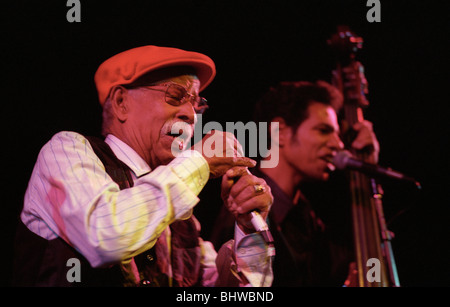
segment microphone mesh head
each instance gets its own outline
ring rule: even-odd
[[[337,169],[342,170],[346,169],[348,161],[348,159],[352,157],[352,155],[349,151],[345,150],[338,152],[333,158],[332,162],[336,167]]]

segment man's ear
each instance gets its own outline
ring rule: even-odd
[[[284,146],[288,140],[290,140],[292,136],[292,128],[286,124],[284,118],[280,117],[276,117],[271,120],[271,122],[274,122],[278,124],[279,144],[280,147]]]
[[[125,87],[119,85],[112,88],[110,95],[111,104],[113,112],[118,120],[121,122],[125,122],[128,117],[129,108],[129,104],[128,97],[129,99],[128,90],[124,88]]]

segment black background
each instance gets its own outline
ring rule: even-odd
[[[126,49],[149,44],[175,47],[205,53],[216,62],[217,78],[203,93],[212,106],[203,119],[224,122],[250,121],[252,105],[267,87],[282,80],[319,79],[329,80],[333,62],[326,43],[338,24],[348,25],[364,39],[364,48],[357,56],[365,67],[370,92],[368,98],[371,103],[364,116],[373,122],[381,147],[380,163],[406,173],[421,181],[424,189],[420,192],[409,186],[394,182],[386,182],[384,204],[390,229],[396,234],[393,244],[402,286],[450,286],[450,242],[448,181],[449,116],[447,104],[449,86],[448,67],[450,24],[444,1],[381,1],[381,23],[368,23],[366,0],[270,1],[93,1],[81,0],[81,23],[68,23],[66,1],[40,0],[2,4],[2,135],[3,151],[1,235],[2,239],[2,285],[9,285],[11,276],[12,248],[15,224],[22,205],[23,195],[39,150],[57,131],[72,130],[90,134],[99,133],[101,108],[98,103],[93,76],[99,64],[107,58]],[[202,203],[197,207],[206,238],[219,205]],[[208,200],[216,197],[214,188],[206,188],[201,194]]]

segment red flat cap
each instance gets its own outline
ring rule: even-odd
[[[135,48],[122,52],[110,58],[101,64],[97,70],[94,78],[98,93],[100,104],[103,106],[112,88],[117,85],[126,85],[131,83],[143,75],[155,70],[168,67],[182,66],[186,66],[194,68],[200,83],[200,92],[204,89],[211,83],[215,76],[216,71],[214,62],[207,56],[200,53],[182,50],[177,48],[163,47],[149,45]]]

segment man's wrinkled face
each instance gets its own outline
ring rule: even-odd
[[[178,106],[169,104],[170,99],[174,99],[172,96],[166,97],[167,89],[168,85],[175,84],[184,88],[188,94],[197,96],[199,91],[200,83],[196,76],[190,75],[184,75],[167,79],[147,87],[141,87],[129,90],[132,106],[128,119],[130,127],[128,130],[128,138],[132,138],[133,147],[153,169],[158,166],[168,164],[174,157],[172,150],[172,146],[178,147],[180,150],[184,148],[193,135],[194,127],[197,117],[196,113],[192,104],[187,102]]]
[[[343,148],[343,144],[340,139],[339,134],[339,127],[336,113],[332,107],[314,101],[308,108],[309,117],[302,122],[296,130],[292,132],[292,137],[283,148],[283,154],[289,164],[293,167],[303,180],[327,180],[329,176],[329,164],[328,160],[335,155],[338,150]]]

